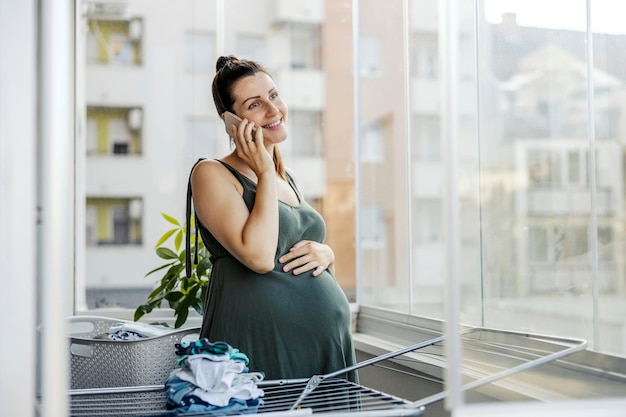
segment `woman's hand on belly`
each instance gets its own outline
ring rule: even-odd
[[[283,271],[287,272],[292,271],[292,275],[298,275],[313,270],[312,275],[315,277],[321,274],[324,270],[329,269],[332,273],[335,259],[333,250],[328,245],[313,241],[303,240],[294,245],[288,252],[279,258],[279,262],[284,264]]]

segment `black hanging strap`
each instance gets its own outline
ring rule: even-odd
[[[191,253],[190,254],[191,244],[191,239],[190,235],[191,231],[191,221],[192,197],[191,176],[198,163],[206,158],[200,158],[193,166],[190,173],[189,178],[187,191],[186,212],[186,277],[190,278],[192,274]],[[198,265],[198,229],[197,220],[196,218],[195,237],[195,242],[196,242],[194,254],[194,264]]]

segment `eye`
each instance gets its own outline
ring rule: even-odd
[[[249,105],[248,109],[252,109],[258,106],[260,104],[257,102],[253,102]]]
[[[274,92],[270,95],[270,99],[274,99],[278,97],[279,93],[278,95],[278,92]]]

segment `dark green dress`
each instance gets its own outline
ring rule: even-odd
[[[290,176],[287,180],[298,196],[301,205],[293,206],[279,201],[279,236],[274,269],[267,274],[259,274],[249,269],[229,254],[205,227],[196,219],[202,239],[212,256],[213,265],[205,307],[201,336],[213,341],[223,341],[245,353],[250,359],[249,370],[265,372],[266,380],[293,378],[307,378],[313,375],[329,373],[354,364],[354,351],[351,336],[351,315],[347,298],[331,273],[327,270],[315,278],[312,271],[296,276],[289,272],[283,272],[278,258],[284,254],[296,243],[302,240],[325,241],[325,224],[320,214],[307,204]],[[253,207],[256,194],[256,184],[229,165],[220,161],[243,185],[243,198],[249,210]],[[356,372],[350,372],[345,378],[356,382]]]

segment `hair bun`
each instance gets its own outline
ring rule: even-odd
[[[220,56],[217,61],[216,66],[216,72],[221,70],[221,69],[225,67],[229,67],[232,62],[237,60],[237,58],[233,55],[229,55],[227,56]]]

